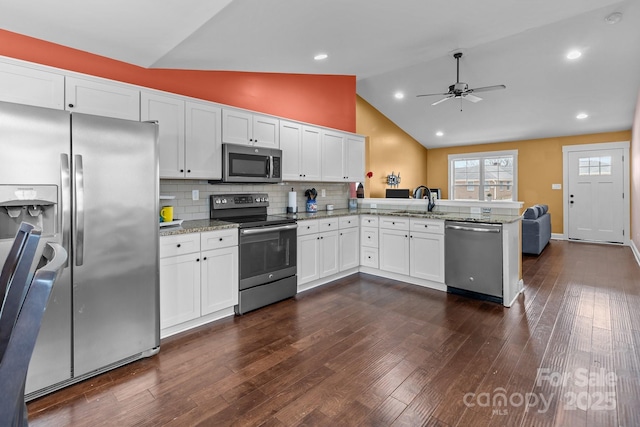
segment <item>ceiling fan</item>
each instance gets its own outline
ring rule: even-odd
[[[457,67],[457,72],[456,83],[449,86],[449,91],[445,93],[437,93],[417,95],[417,97],[432,96],[440,95],[446,97],[433,103],[432,105],[436,105],[452,98],[461,98],[476,103],[483,99],[472,94],[477,93],[495,90],[506,89],[506,85],[498,85],[475,88],[469,88],[467,83],[460,82],[459,75],[459,61],[462,56],[462,52],[457,52],[453,55],[457,62],[456,69]]]

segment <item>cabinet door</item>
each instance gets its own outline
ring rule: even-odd
[[[150,93],[142,92],[141,97],[141,117],[143,121],[152,120],[158,121],[159,127],[159,174],[161,178],[181,178],[185,176],[185,168],[184,164],[185,154],[185,133],[184,110],[185,106],[184,101],[173,97]]]
[[[3,101],[35,106],[64,110],[64,76],[62,75],[12,64],[4,63],[0,63],[0,100]]]
[[[199,253],[198,253],[160,259],[160,324],[161,330],[196,318],[200,316],[200,270]]]
[[[321,172],[321,130],[318,128],[310,126],[303,126],[302,130],[301,163],[302,180],[315,181],[319,181],[322,179]]]
[[[140,119],[140,92],[135,89],[110,83],[81,79],[73,77],[66,77],[65,86],[65,101],[67,110],[75,112],[139,121]]]
[[[417,278],[430,280],[444,284],[444,235],[439,234],[435,234],[412,232],[410,240],[410,275]]]
[[[253,115],[252,126],[253,145],[268,148],[280,148],[279,129],[279,120],[275,118],[261,115]]]
[[[298,284],[300,285],[320,278],[319,271],[320,262],[319,259],[319,239],[318,234],[310,234],[306,235],[300,236],[297,239],[297,266]]]
[[[222,142],[245,145],[250,145],[253,143],[252,128],[253,115],[246,112],[235,110],[223,109],[222,114]]]
[[[347,136],[344,147],[345,155],[345,172],[346,180],[350,182],[361,182],[364,180],[365,170],[365,163],[364,159],[365,149],[365,141],[363,137],[355,136]]]
[[[212,179],[222,179],[222,121],[221,117],[222,109],[215,105],[193,102],[186,102],[185,155],[185,169],[187,178]]]
[[[320,278],[325,277],[339,272],[340,265],[339,252],[339,237],[338,230],[329,232],[319,233],[320,243]]]
[[[409,274],[409,240],[408,231],[387,229],[379,229],[379,261],[381,270],[407,275]]]
[[[344,135],[340,133],[328,131],[324,131],[322,134],[322,153],[321,157],[322,173],[322,181],[345,181],[343,170],[343,149]]]
[[[282,163],[282,176],[283,180],[298,180],[302,179],[303,168],[301,170],[301,161],[302,125],[292,122],[280,121],[280,148],[283,152]]]
[[[339,231],[340,249],[340,271],[342,271],[353,268],[358,267],[360,259],[359,258],[359,249],[360,245],[359,238],[359,228],[355,227],[355,228],[342,229]]]
[[[238,246],[202,252],[201,271],[201,313],[203,316],[238,304]]]

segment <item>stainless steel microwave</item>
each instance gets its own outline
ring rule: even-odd
[[[236,183],[277,183],[282,181],[281,164],[282,166],[282,151],[278,149],[265,148],[232,144],[223,144],[223,163],[222,167],[223,177],[223,182]]]

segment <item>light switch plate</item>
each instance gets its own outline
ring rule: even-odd
[[[552,189],[555,190],[561,190],[562,188],[562,184],[557,183],[553,183],[555,184],[552,184]]]
[[[326,191],[325,189],[321,189],[321,197],[326,197]]]
[[[199,190],[192,190],[192,200],[197,201],[195,200],[199,200]]]

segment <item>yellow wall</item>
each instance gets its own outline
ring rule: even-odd
[[[418,185],[427,185],[427,149],[392,122],[358,95],[356,102],[356,133],[367,136],[365,167],[367,172],[372,171],[373,178],[364,178],[365,197],[385,197],[386,183],[386,176],[393,172],[400,173],[401,182],[398,188],[409,188],[412,192]]]
[[[454,154],[518,149],[518,200],[523,201],[525,207],[538,203],[549,205],[549,210],[552,215],[552,232],[562,234],[563,230],[563,209],[562,190],[551,190],[551,183],[563,183],[563,161],[562,146],[569,145],[623,141],[631,141],[631,131],[624,131],[552,138],[452,147],[428,150],[427,169],[427,181],[430,187],[441,187],[443,198],[448,198],[448,155]]]

